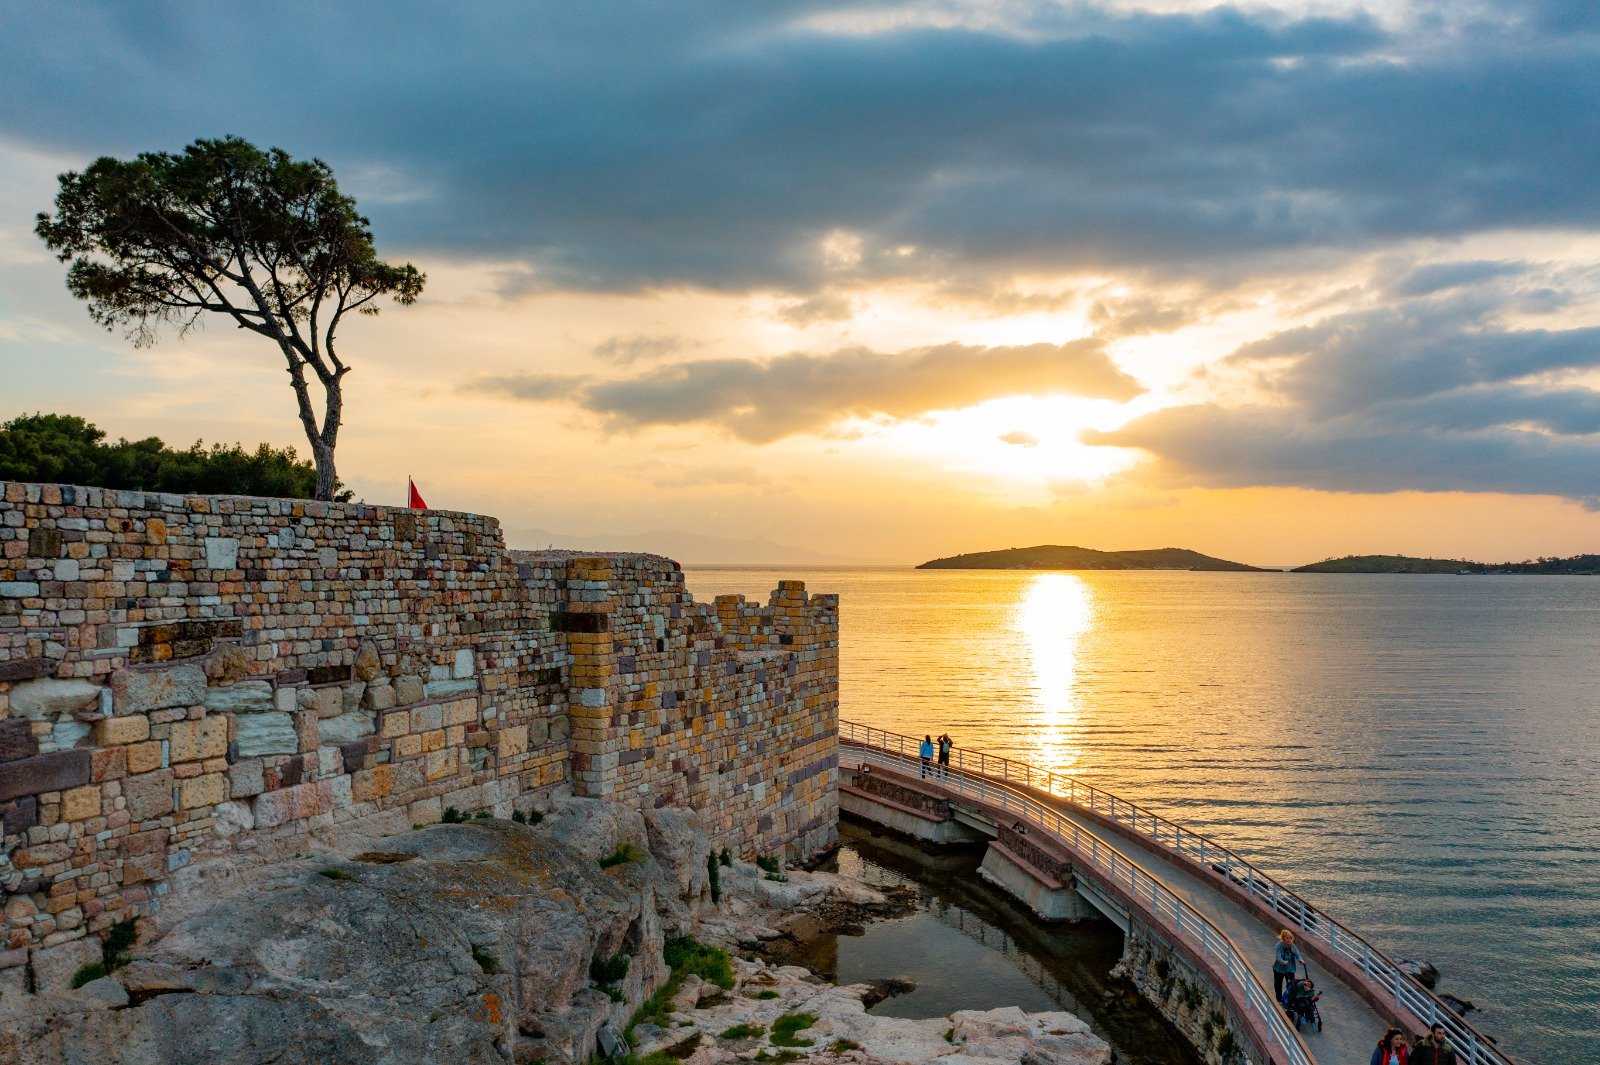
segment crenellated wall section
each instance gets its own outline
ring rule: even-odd
[[[150,914],[208,858],[296,854],[309,838],[380,834],[439,820],[446,808],[508,816],[567,793],[701,809],[717,842],[744,854],[813,852],[834,839],[837,808],[838,600],[784,581],[766,607],[731,597],[696,604],[676,563],[658,556],[507,552],[495,519],[466,514],[235,497],[190,497],[0,482],[0,890],[6,916],[0,975],[125,916]]]

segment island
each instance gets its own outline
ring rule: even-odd
[[[968,553],[921,563],[917,569],[1091,570],[1159,570],[1237,572],[1263,572],[1259,568],[1210,556],[1189,549],[1169,548],[1124,551],[1103,551],[1074,546],[1040,545],[1031,547]]]
[[[1476,561],[1414,557],[1399,555],[1355,555],[1329,559],[1291,570],[1297,573],[1440,574],[1478,575],[1492,574],[1600,575],[1600,554],[1579,554],[1567,558],[1547,557],[1519,562],[1485,563]]]

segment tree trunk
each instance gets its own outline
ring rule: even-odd
[[[312,441],[312,448],[316,471],[315,499],[322,501],[333,501],[337,484],[334,449],[319,438]]]

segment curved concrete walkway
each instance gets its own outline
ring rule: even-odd
[[[1245,957],[1261,983],[1270,991],[1273,985],[1271,968],[1278,931],[1216,887],[1165,855],[1159,847],[1147,846],[1085,816],[1071,803],[1054,800],[1029,788],[1028,796],[1056,810],[1102,843],[1139,866],[1207,918],[1228,937]],[[1307,958],[1307,970],[1323,996],[1320,1004],[1325,1030],[1304,1029],[1300,1036],[1319,1065],[1364,1065],[1389,1021],[1335,976]],[[937,778],[897,774],[905,784],[937,794],[957,807],[981,808],[981,804],[956,791],[940,787]],[[1003,780],[988,778],[992,783],[1004,786]]]

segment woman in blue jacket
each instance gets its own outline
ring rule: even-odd
[[[1285,984],[1292,983],[1295,975],[1303,961],[1300,951],[1294,944],[1294,935],[1290,930],[1284,929],[1280,932],[1272,969],[1274,978],[1274,996],[1282,1003]]]
[[[921,761],[921,775],[924,779],[928,777],[931,761],[934,755],[934,746],[931,735],[926,735],[919,748],[919,754]]]

